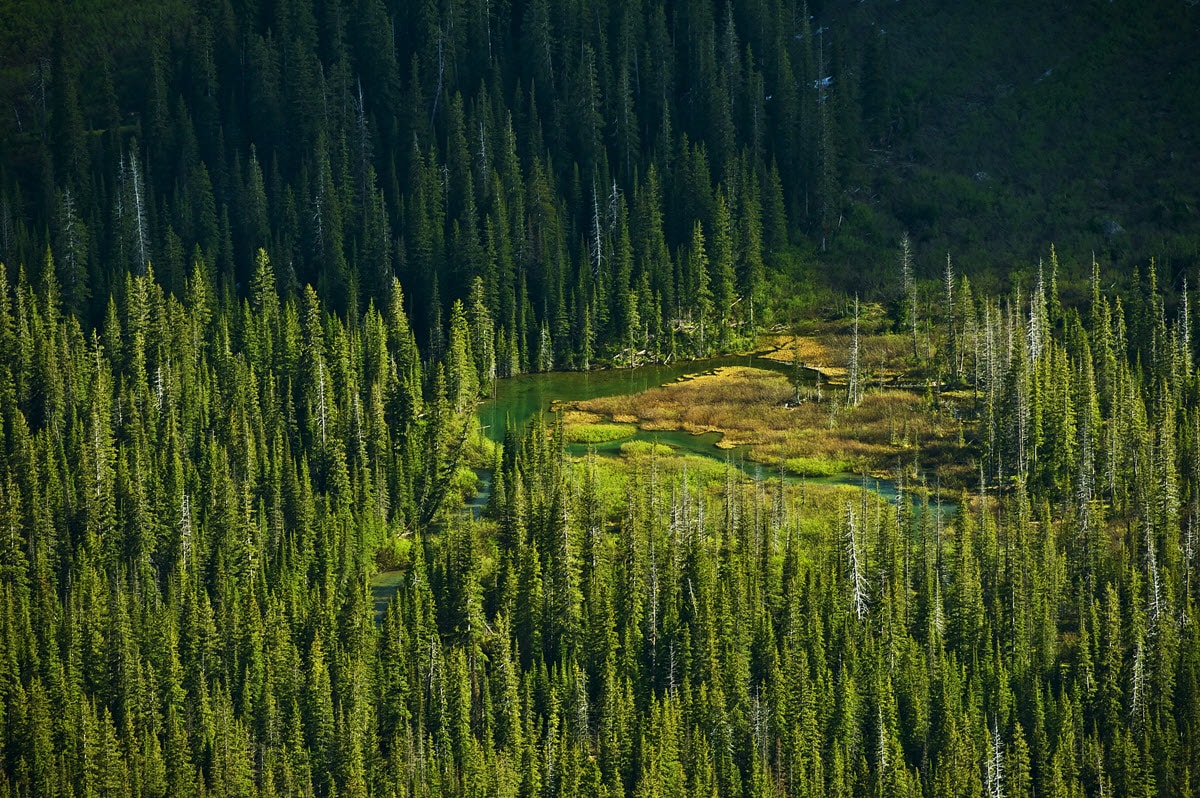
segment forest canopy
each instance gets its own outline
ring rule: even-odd
[[[934,9],[926,3],[565,3],[558,0],[400,3],[375,0],[42,3],[19,0],[0,8],[0,255],[13,281],[20,263],[35,276],[51,246],[68,309],[97,326],[108,295],[152,262],[160,283],[178,298],[199,254],[216,292],[247,296],[258,248],[269,251],[284,296],[311,284],[331,309],[352,315],[386,303],[392,276],[401,278],[423,356],[435,355],[451,307],[481,277],[502,371],[579,368],[635,350],[662,357],[708,351],[769,320],[793,321],[776,300],[787,293],[801,310],[824,306],[826,286],[886,302],[898,297],[893,254],[903,231],[911,235],[917,279],[936,282],[947,250],[977,284],[1001,293],[1029,280],[1049,241],[1064,254],[1063,288],[1081,301],[1094,252],[1106,280],[1129,288],[1129,269],[1156,255],[1172,307],[1184,272],[1197,262],[1200,186],[1197,174],[1200,72],[1190,54],[1198,11],[1186,3],[1093,3],[1061,12],[1036,4]],[[702,316],[732,329],[714,341],[698,332]]]
[[[1089,2],[1070,11],[1034,3],[943,7],[927,2],[568,2],[564,0],[83,0],[66,4],[11,0],[0,12],[0,796],[413,796],[1194,795],[1200,784],[1200,635],[1195,574],[1200,516],[1200,382],[1190,305],[1197,276],[1200,102],[1194,3]],[[768,381],[749,368],[588,407],[595,425],[551,413],[484,434],[475,407],[509,377],[560,370],[627,369],[767,346],[791,347]],[[773,419],[756,463],[693,455],[638,434],[641,401],[665,431]],[[868,489],[868,477],[892,479],[890,496]],[[757,404],[731,401],[753,379]]]

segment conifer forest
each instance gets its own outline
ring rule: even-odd
[[[921,0],[9,0],[0,5],[0,796],[222,796],[583,798],[937,796],[1069,798],[1196,795],[1200,789],[1200,331],[1190,305],[1200,299],[1200,6],[1181,0],[958,4]]]

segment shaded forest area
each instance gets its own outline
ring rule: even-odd
[[[446,314],[479,275],[494,320],[499,373],[646,357],[685,356],[748,340],[754,328],[827,303],[824,289],[859,290],[869,301],[895,299],[894,247],[904,229],[912,234],[918,278],[936,281],[946,251],[987,291],[1006,292],[1013,263],[1033,264],[1049,240],[1081,267],[1061,276],[1065,290],[1086,285],[1088,252],[1096,252],[1108,278],[1126,286],[1129,265],[1157,254],[1172,307],[1185,269],[1195,263],[1200,185],[1191,164],[1200,156],[1197,61],[1187,55],[1199,21],[1186,3],[1101,3],[1067,12],[1032,4],[961,9],[924,3],[601,3],[519,2],[387,3],[381,0],[306,0],[302,2],[82,2],[65,5],[18,0],[0,9],[0,100],[0,261],[36,271],[51,246],[68,307],[93,325],[101,322],[105,297],[149,264],[176,297],[199,258],[216,291],[246,296],[257,248],[269,251],[285,296],[311,283],[332,309],[353,315],[387,302],[392,275],[401,278],[425,358],[438,356]],[[796,311],[766,300],[787,293]]]

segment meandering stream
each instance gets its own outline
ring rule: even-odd
[[[731,366],[753,367],[797,377],[795,364],[754,355],[741,355],[672,363],[665,365],[653,364],[636,368],[585,372],[554,372],[523,375],[496,381],[493,397],[479,405],[478,416],[484,435],[496,442],[502,442],[506,426],[521,429],[537,414],[548,410],[554,402],[572,402],[641,392],[685,377]],[[731,463],[748,475],[779,478],[778,468],[751,461],[748,456],[749,447],[718,448],[721,433],[692,434],[685,431],[639,431],[620,440],[589,446],[599,454],[617,456],[621,445],[633,440],[656,442],[674,449]],[[899,488],[894,481],[850,473],[804,480],[807,484],[863,485],[890,501],[895,500]],[[391,598],[403,582],[402,572],[382,572],[371,579],[371,585],[377,617],[381,616]],[[490,469],[475,469],[480,481],[478,493],[464,505],[464,513],[478,518],[491,496],[492,476]],[[802,367],[798,376],[806,381],[816,379],[816,371]],[[584,444],[574,444],[568,447],[571,454],[582,455],[590,448]],[[953,513],[953,505],[943,502],[942,512]]]

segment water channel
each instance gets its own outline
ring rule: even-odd
[[[785,374],[808,383],[816,380],[815,370],[787,362],[754,355],[739,355],[634,368],[583,372],[554,372],[523,375],[496,381],[493,397],[479,405],[478,416],[483,433],[492,441],[502,442],[506,427],[521,429],[537,414],[549,410],[554,402],[569,402],[636,393],[720,368],[734,366],[753,367]],[[721,432],[694,434],[683,431],[647,431],[639,429],[630,436],[606,443],[568,445],[568,452],[579,457],[590,449],[600,456],[619,456],[621,445],[636,440],[654,442],[682,452],[708,457],[733,464],[751,477],[778,478],[778,468],[750,461],[748,446],[718,448]],[[815,484],[864,486],[890,501],[895,501],[899,487],[894,481],[847,472],[827,477],[801,479],[784,475],[787,480]],[[377,574],[371,581],[377,617],[381,616],[392,596],[403,582],[402,572],[391,571]],[[463,508],[464,515],[478,518],[491,495],[492,475],[490,469],[475,469],[479,482],[478,492]],[[953,512],[953,505],[942,503],[942,513]]]

